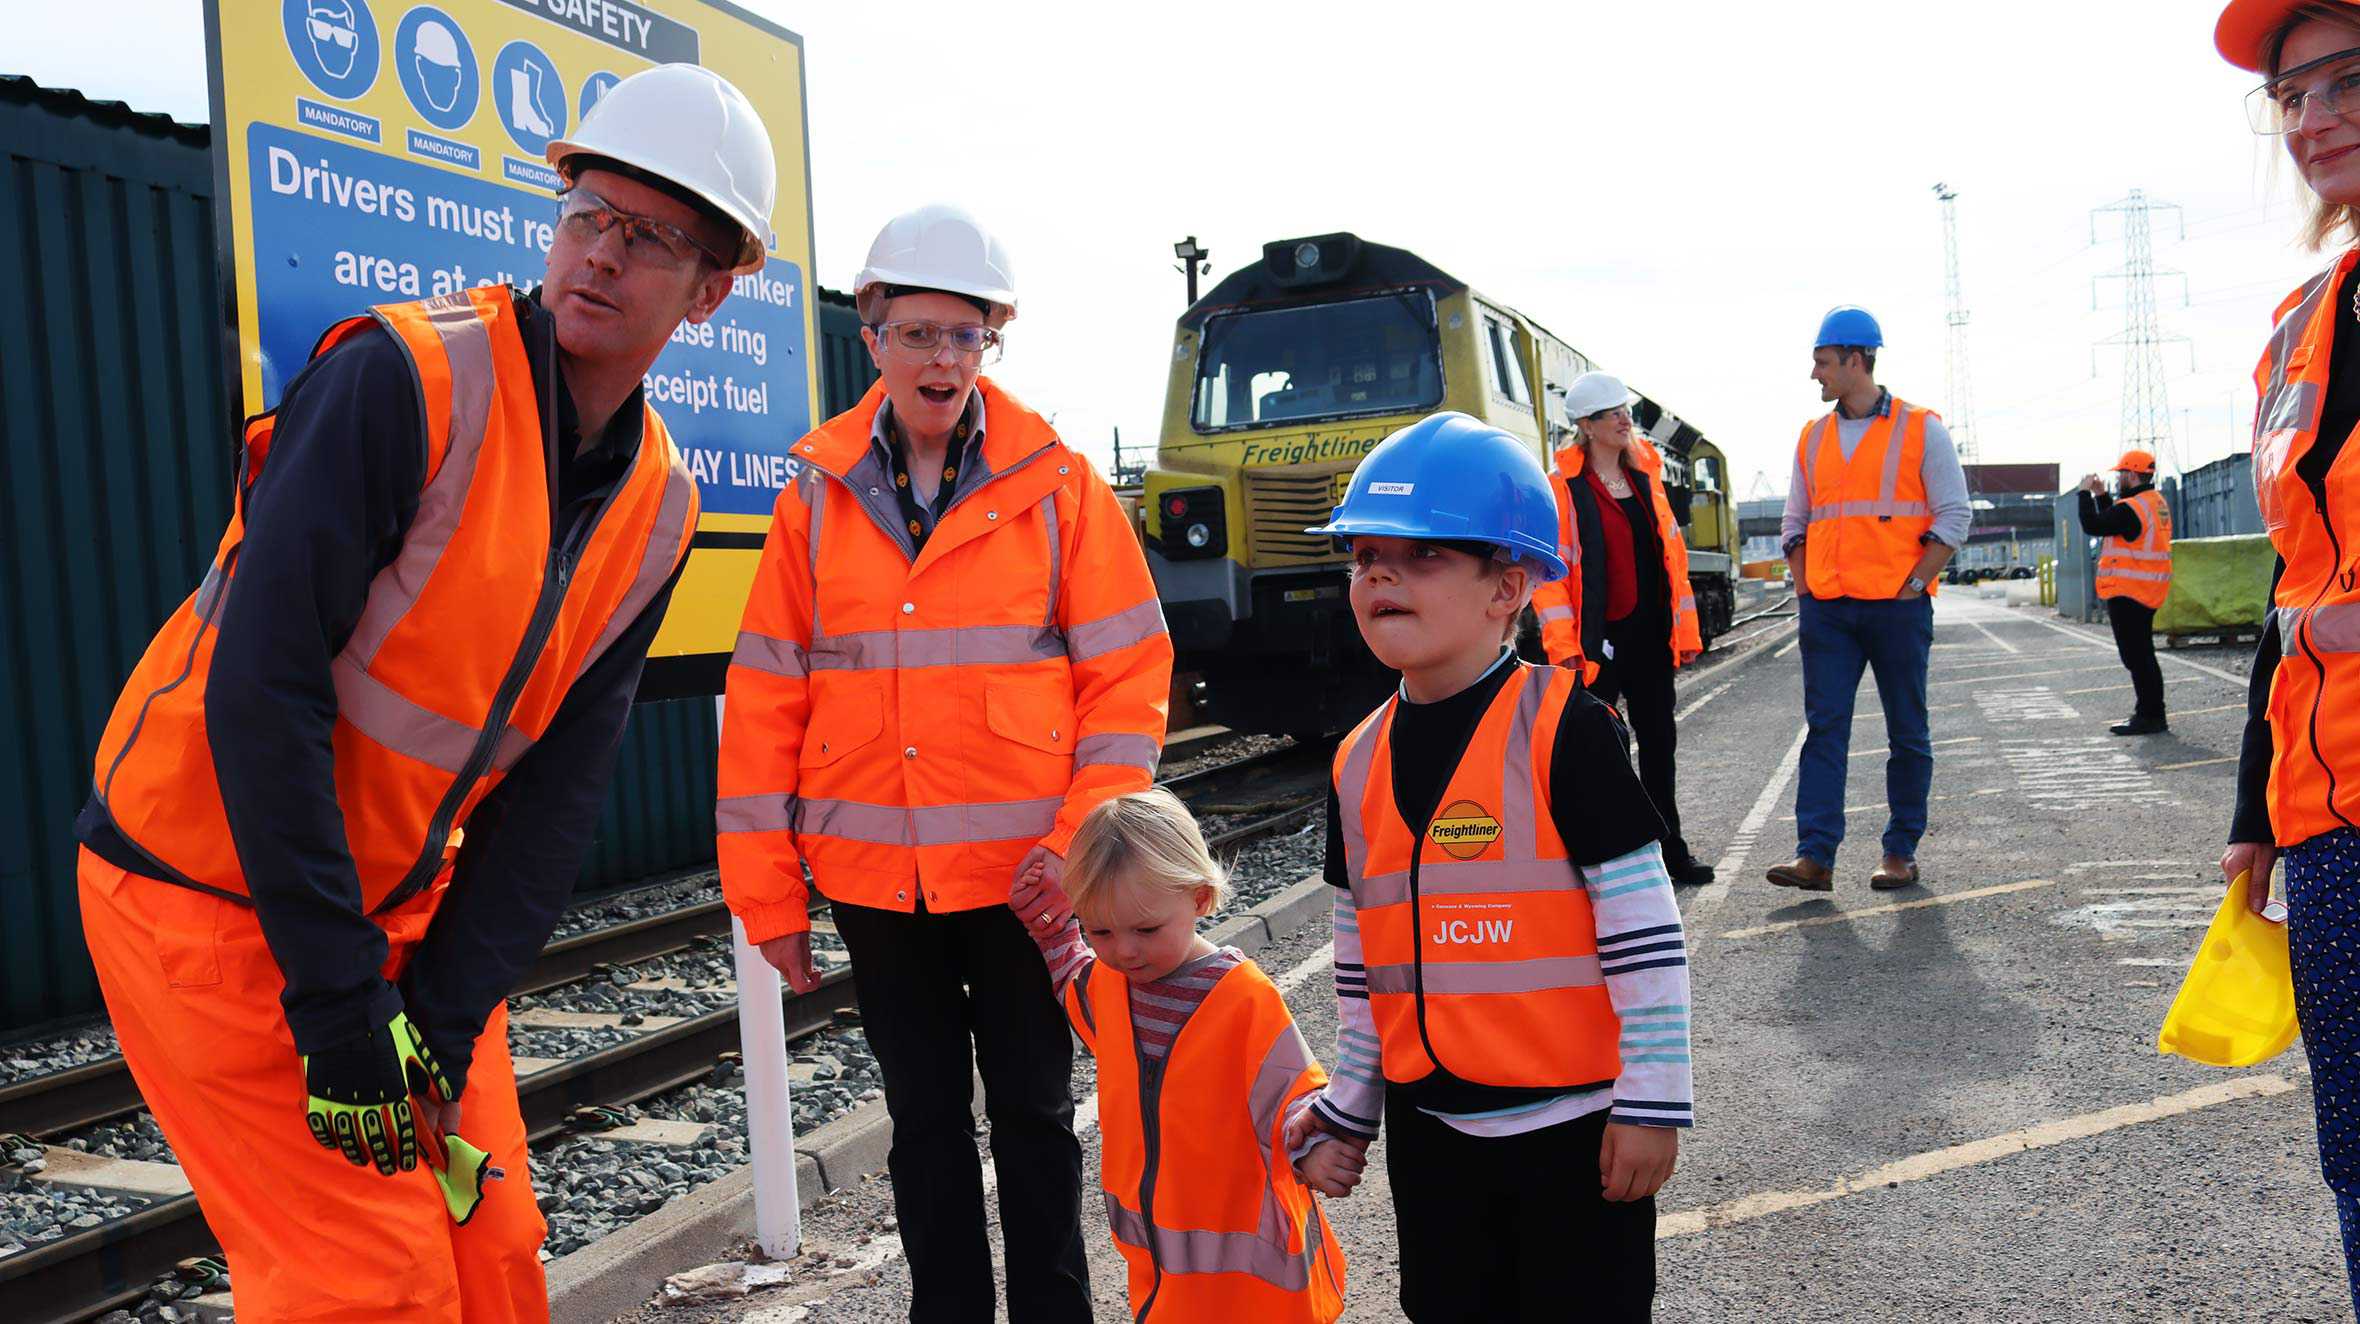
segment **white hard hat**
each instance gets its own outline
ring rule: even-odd
[[[579,154],[603,156],[670,182],[698,196],[738,224],[744,235],[735,265],[740,269],[760,265],[774,235],[768,221],[776,199],[776,166],[771,139],[756,110],[731,83],[709,70],[692,64],[666,64],[643,70],[616,83],[597,101],[572,137],[551,141],[545,155],[570,180],[564,158]]]
[[[420,23],[415,33],[415,50],[417,55],[431,63],[450,68],[458,68],[461,63],[455,38],[449,28],[437,21],[429,19]]]
[[[1567,389],[1564,399],[1565,412],[1568,420],[1577,420],[1598,412],[1627,405],[1633,396],[1621,380],[1607,373],[1592,371],[1575,378]]]
[[[948,204],[929,204],[892,218],[879,232],[853,287],[856,296],[873,285],[908,286],[969,296],[1000,307],[1012,319],[1017,311],[1013,267],[1006,247],[965,210]]]

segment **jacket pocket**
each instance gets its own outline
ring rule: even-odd
[[[1070,756],[1075,746],[1075,714],[1070,692],[1045,692],[1039,688],[1010,683],[987,683],[985,691],[985,715],[988,728],[1000,737],[1049,754]]]
[[[814,695],[812,714],[805,733],[798,767],[811,770],[830,766],[875,740],[882,728],[883,698],[872,689],[846,689]]]
[[[219,947],[219,922],[223,909],[233,903],[194,889],[157,881],[149,884],[148,908],[154,917],[154,938],[159,964],[169,988],[213,987],[222,981]]]

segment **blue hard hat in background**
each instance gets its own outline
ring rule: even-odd
[[[1875,318],[1862,308],[1851,304],[1832,308],[1823,318],[1814,347],[1843,346],[1881,347],[1883,343],[1881,329]]]
[[[1374,536],[1489,543],[1539,564],[1541,583],[1565,578],[1568,569],[1557,548],[1558,512],[1548,478],[1535,454],[1518,437],[1462,413],[1445,411],[1399,429],[1377,445],[1355,470],[1346,496],[1329,523],[1306,531],[1335,537]]]

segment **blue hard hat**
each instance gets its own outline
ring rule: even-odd
[[[1373,536],[1488,543],[1540,564],[1540,582],[1563,579],[1569,571],[1557,547],[1558,511],[1551,485],[1536,455],[1516,436],[1462,413],[1444,411],[1401,428],[1380,442],[1355,470],[1346,496],[1329,523],[1306,531],[1341,538]]]
[[[1843,346],[1881,347],[1883,343],[1881,329],[1875,318],[1864,309],[1853,305],[1842,305],[1829,310],[1822,320],[1814,347]]]

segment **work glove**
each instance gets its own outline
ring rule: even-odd
[[[411,1096],[415,1092],[446,1103],[454,1096],[450,1081],[435,1061],[422,1036],[402,1013],[396,1013],[386,1025],[317,1053],[302,1055],[307,1093],[307,1122],[315,1140],[323,1147],[341,1152],[355,1167],[373,1164],[382,1175],[415,1169],[420,1154]]]
[[[456,1225],[466,1225],[483,1200],[487,1182],[504,1178],[504,1170],[490,1164],[490,1154],[455,1134],[428,1137],[427,1160],[441,1188],[450,1217]]]

